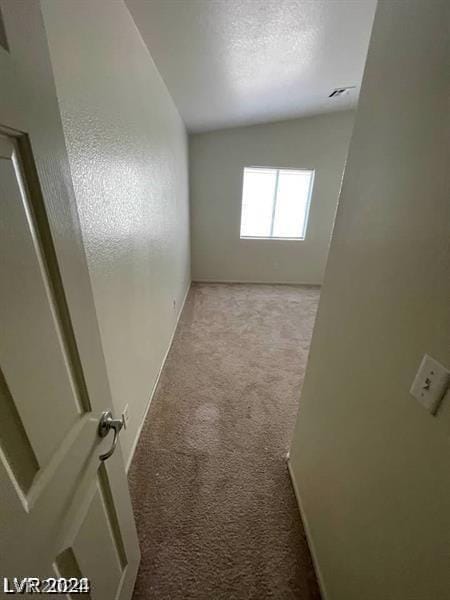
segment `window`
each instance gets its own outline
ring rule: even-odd
[[[310,170],[295,170],[251,167],[244,169],[240,238],[304,239],[306,231],[311,194],[313,185],[314,171]]]

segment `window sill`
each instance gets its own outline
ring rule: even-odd
[[[305,237],[274,237],[252,236],[240,236],[240,240],[253,240],[274,241],[305,241]]]

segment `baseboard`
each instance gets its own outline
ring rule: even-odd
[[[305,531],[307,540],[319,586],[322,598],[322,600],[328,600],[328,596],[326,590],[324,581],[318,561],[314,543],[306,515],[303,509],[299,491],[296,482],[292,469],[289,454],[287,457],[287,465],[292,485]]]
[[[205,283],[228,284],[245,284],[268,285],[276,285],[297,286],[310,287],[317,288],[323,285],[320,283],[304,283],[300,282],[278,281],[271,281],[249,280],[232,280],[210,279],[193,279],[191,283]]]
[[[181,315],[183,311],[186,300],[191,287],[191,281],[188,286],[178,314],[174,328],[165,354],[149,398],[143,417],[132,446],[131,451],[126,464],[126,472],[128,473],[139,439],[154,395],[158,385],[162,371],[165,365],[166,360],[172,345]]]

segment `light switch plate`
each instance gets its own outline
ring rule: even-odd
[[[429,355],[425,354],[420,365],[409,393],[415,398],[433,415],[436,413],[440,403],[447,390],[450,380],[450,371]]]

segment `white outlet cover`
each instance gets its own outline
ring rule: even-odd
[[[410,394],[432,414],[435,414],[447,390],[450,380],[450,371],[429,355],[425,354],[422,360],[410,390]]]

